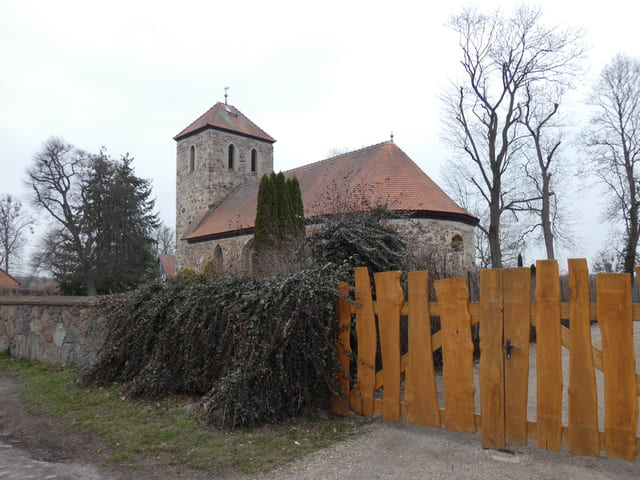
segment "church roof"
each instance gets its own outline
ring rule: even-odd
[[[250,120],[236,108],[233,106],[218,102],[206,112],[188,126],[174,137],[176,141],[209,128],[230,132],[272,143],[277,141],[269,135]]]
[[[347,212],[367,211],[379,205],[385,205],[388,209],[428,218],[446,218],[474,225],[479,221],[452,200],[394,143],[386,142],[336,156],[284,172],[286,177],[297,177],[300,185],[306,218],[334,215]],[[254,225],[257,203],[258,181],[251,181],[238,186],[224,201],[207,212],[201,212],[188,229],[184,238],[193,242],[250,232]]]

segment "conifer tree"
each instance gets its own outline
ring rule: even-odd
[[[254,265],[257,273],[263,275],[292,270],[297,263],[296,254],[305,236],[304,219],[304,211],[299,182],[295,177],[287,180],[281,172],[263,176],[260,183],[258,194],[256,217],[254,225]]]

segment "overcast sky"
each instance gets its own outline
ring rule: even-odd
[[[137,175],[151,179],[162,221],[173,227],[175,220],[175,141],[171,138],[218,101],[224,101],[224,86],[230,87],[228,100],[275,139],[275,170],[285,170],[328,157],[333,149],[354,149],[388,140],[392,131],[397,144],[439,184],[442,165],[450,153],[442,146],[439,95],[459,72],[457,38],[445,25],[450,17],[470,2],[386,1],[187,1],[59,1],[4,0],[0,17],[0,152],[1,156],[0,193],[25,195],[24,174],[34,154],[49,136],[60,136],[80,148],[94,152],[104,145],[114,157],[130,152]],[[583,88],[576,91],[575,98],[581,101],[601,68],[620,50],[640,58],[637,21],[640,8],[636,2],[616,0],[601,2],[547,0],[533,3],[542,7],[546,24],[583,28],[590,48]],[[607,226],[598,226],[598,211],[593,206],[577,211],[583,227],[577,229],[584,242],[574,254],[592,259],[602,243]],[[473,5],[490,10],[499,5],[508,10],[518,2],[474,1]]]

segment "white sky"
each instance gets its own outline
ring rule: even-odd
[[[175,219],[175,143],[171,138],[218,101],[224,101],[224,86],[230,86],[229,101],[278,141],[275,145],[275,169],[284,170],[328,157],[332,149],[354,149],[385,141],[393,130],[396,143],[439,184],[443,161],[450,155],[441,142],[439,95],[457,73],[459,53],[456,37],[444,24],[467,3],[454,0],[446,2],[396,1],[225,1],[72,1],[1,0],[0,27],[0,162],[0,193],[25,195],[24,173],[37,149],[53,134],[83,149],[96,152],[103,144],[114,158],[129,151],[138,176],[151,179],[162,220],[173,228]],[[546,23],[584,28],[590,49],[583,91],[577,89],[575,99],[583,99],[595,75],[619,51],[640,57],[637,23],[640,5],[631,1],[588,2],[569,0],[547,0],[533,4],[541,5]],[[602,245],[608,225],[598,226],[599,210],[592,205],[581,209],[579,200],[576,212],[582,224],[575,230],[585,240],[574,254],[591,259]],[[474,1],[479,8],[510,7],[520,2]]]

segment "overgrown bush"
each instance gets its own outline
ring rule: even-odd
[[[335,384],[337,323],[336,311],[337,287],[344,270],[329,264],[319,267],[292,274],[259,279],[225,276],[187,275],[165,282],[150,283],[128,293],[104,298],[100,303],[108,319],[109,337],[95,365],[82,374],[83,380],[94,383],[124,382],[127,394],[135,396],[156,396],[170,394],[206,395],[205,415],[208,420],[229,426],[258,424],[297,414],[314,405],[325,406],[331,394],[338,392]]]
[[[370,211],[326,220],[322,229],[312,236],[312,250],[315,261],[322,263],[328,261],[336,263],[346,262],[352,267],[366,266],[370,272],[378,272],[401,269],[407,245],[398,232],[392,228],[384,225],[383,220],[392,218],[392,214],[383,207],[378,207]]]

